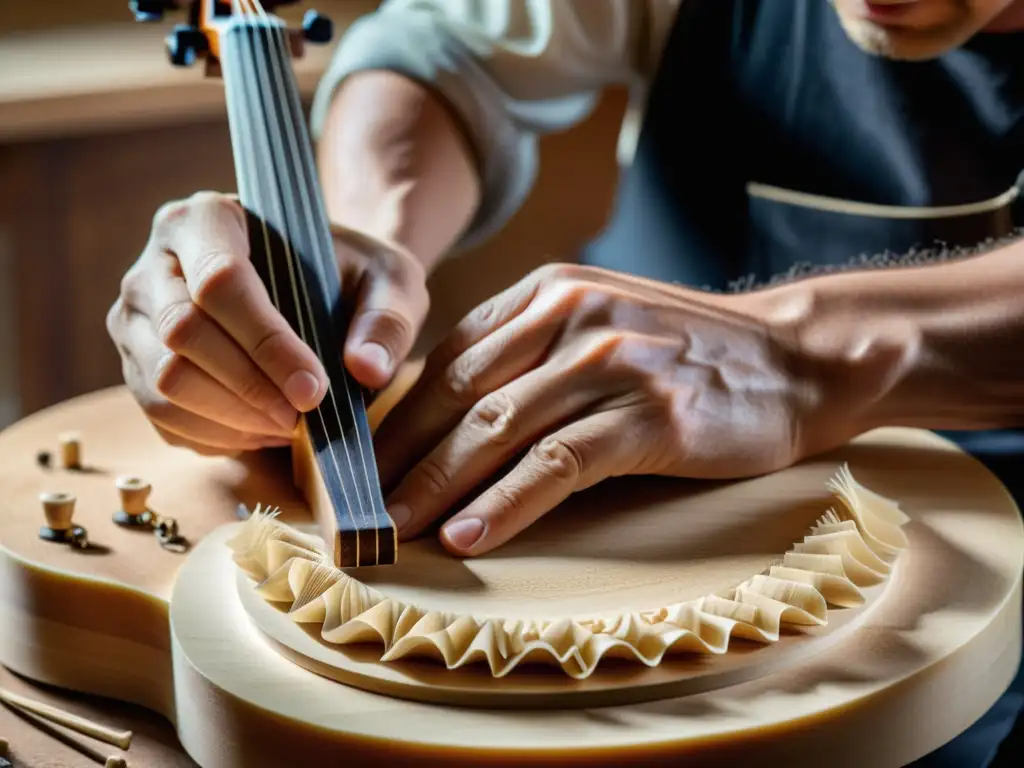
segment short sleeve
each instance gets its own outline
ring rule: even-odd
[[[479,210],[459,245],[465,247],[487,238],[504,225],[528,196],[537,174],[539,136],[571,128],[591,114],[604,87],[633,82],[644,53],[646,3],[629,0],[386,0],[376,11],[357,20],[343,36],[315,96],[312,113],[312,133],[319,138],[334,93],[345,78],[356,72],[381,69],[398,72],[435,89],[455,111],[466,128],[480,162],[482,198]]]

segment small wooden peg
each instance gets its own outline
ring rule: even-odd
[[[124,758],[117,756],[111,756],[106,759],[104,768],[127,768],[127,763]]]
[[[75,432],[68,432],[60,435],[59,439],[61,450],[61,457],[63,468],[76,470],[82,468],[82,451],[80,435]]]
[[[6,758],[9,754],[9,745],[7,740],[1,737],[0,738],[0,758]]]
[[[147,504],[152,488],[151,484],[140,478],[131,476],[121,476],[116,479],[115,484],[119,493],[122,507],[113,514],[114,523],[128,527],[149,526],[153,518],[152,512],[148,509]]]
[[[46,524],[40,528],[39,536],[45,540],[60,543],[68,543],[79,548],[88,548],[88,540],[87,533],[83,527],[72,524],[76,499],[74,495],[64,492],[43,492],[39,498],[41,503]]]
[[[73,494],[62,492],[43,492],[39,497],[42,504],[47,527],[55,531],[66,531],[72,528],[72,524],[76,499]]]

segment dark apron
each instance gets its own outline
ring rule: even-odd
[[[633,165],[623,179],[609,226],[582,254],[582,262],[697,288],[726,291],[769,282],[776,277],[939,248],[973,247],[991,238],[1007,237],[1024,223],[1024,33],[978,36],[962,48],[930,62],[896,62],[867,55],[851,43],[826,0],[683,0],[654,81]],[[1019,674],[1011,689],[988,714],[957,739],[920,762],[921,766],[991,767],[1024,706],[1024,674]],[[985,462],[1004,482],[1024,509],[1024,429],[942,433]]]

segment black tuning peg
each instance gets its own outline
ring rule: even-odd
[[[129,7],[135,16],[136,20],[140,22],[158,22],[163,20],[164,14],[167,11],[177,10],[179,6],[177,0],[130,0]]]
[[[201,53],[205,53],[208,49],[208,42],[204,34],[197,28],[184,24],[180,24],[175,26],[171,33],[165,39],[167,50],[172,64],[176,66],[188,67],[194,64]]]
[[[329,18],[312,9],[304,14],[303,23],[303,36],[308,42],[316,44],[325,44],[331,41],[333,34],[333,23]]]

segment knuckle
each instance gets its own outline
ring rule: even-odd
[[[584,372],[593,376],[619,378],[626,375],[631,382],[633,380],[629,351],[630,341],[627,334],[619,331],[612,330],[592,334],[574,351],[570,363],[573,369],[578,372]]]
[[[550,283],[555,282],[570,281],[578,278],[581,273],[582,269],[579,265],[568,263],[554,262],[542,265],[534,270],[532,274],[533,279],[541,283]]]
[[[289,357],[288,343],[289,339],[284,330],[280,328],[267,329],[265,334],[256,342],[248,352],[253,361],[262,368],[272,366]]]
[[[497,506],[500,511],[495,520],[505,523],[512,522],[517,518],[517,512],[522,512],[525,507],[521,490],[504,483],[498,483],[491,488],[489,492],[492,498],[497,501]]]
[[[108,310],[105,317],[105,326],[108,334],[112,340],[117,340],[119,333],[124,310],[124,302],[119,296],[112,304]]]
[[[587,304],[588,297],[593,290],[588,286],[574,281],[560,281],[547,284],[541,288],[541,294],[545,303],[554,313],[562,315],[570,315]]]
[[[489,299],[476,307],[470,312],[466,319],[466,324],[472,327],[483,327],[488,326],[495,317],[497,313],[497,307],[495,299]]]
[[[143,254],[143,256],[125,272],[121,279],[119,286],[119,295],[127,305],[132,306],[138,303],[138,298],[147,287],[147,281],[145,277],[145,270],[142,262],[146,254]]]
[[[498,444],[508,443],[514,440],[519,421],[517,405],[510,396],[502,392],[495,392],[485,397],[475,404],[469,414],[468,420],[470,425],[485,432],[489,441]]]
[[[188,202],[192,206],[198,208],[215,208],[230,207],[234,205],[229,197],[215,191],[209,190],[198,190],[189,197]]]
[[[158,362],[153,373],[155,391],[165,398],[174,399],[187,387],[190,376],[191,366],[186,358],[174,352],[168,352]]]
[[[478,376],[474,362],[469,356],[463,355],[450,363],[444,370],[439,380],[440,398],[446,405],[460,408],[472,406],[479,398],[478,393]]]
[[[432,494],[438,494],[443,492],[451,486],[451,477],[441,464],[433,458],[428,456],[418,463],[411,471],[408,480],[417,487],[419,487]]]
[[[169,230],[189,215],[190,203],[186,200],[174,200],[165,203],[158,208],[154,215],[152,225],[152,232],[161,240]]]
[[[234,290],[238,283],[244,264],[242,260],[230,253],[222,251],[210,251],[199,257],[195,264],[195,280],[192,292],[195,302],[200,306],[206,306]]]
[[[575,446],[568,441],[557,437],[546,437],[536,444],[532,450],[534,458],[540,471],[546,474],[563,480],[574,481],[582,475],[584,468],[582,456]]]
[[[274,402],[274,392],[266,379],[261,375],[257,373],[251,376],[240,377],[233,385],[232,389],[241,400],[259,407],[270,407]]]
[[[404,313],[392,308],[379,308],[365,311],[360,320],[367,328],[367,336],[373,340],[382,344],[393,352],[398,349],[411,345],[415,335],[415,323]]]
[[[204,319],[202,311],[191,302],[179,301],[168,305],[161,310],[156,320],[157,335],[166,347],[173,351],[178,352],[194,347],[203,331]]]

